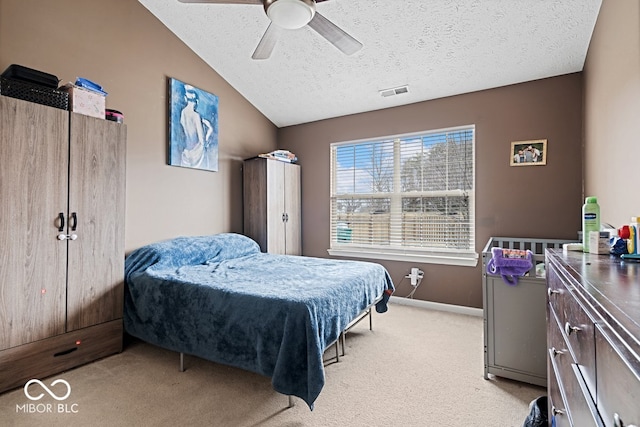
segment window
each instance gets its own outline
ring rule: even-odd
[[[476,266],[474,214],[474,152],[475,130],[474,125],[456,128],[377,139],[337,143],[331,144],[331,246],[328,253],[334,255]]]

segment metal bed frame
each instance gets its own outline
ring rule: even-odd
[[[338,363],[341,356],[345,356],[346,352],[346,333],[368,316],[369,320],[369,330],[373,331],[373,322],[372,318],[373,308],[378,302],[382,300],[382,297],[380,297],[362,311],[345,327],[336,340],[329,344],[327,348],[335,345],[335,362]],[[179,352],[179,372],[185,372],[184,356],[184,352]],[[294,407],[295,403],[292,395],[288,395],[288,408]],[[333,358],[324,361],[326,367],[328,361],[334,360]],[[342,347],[342,354],[340,354],[340,344]]]

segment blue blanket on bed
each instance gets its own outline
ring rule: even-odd
[[[126,286],[124,320],[125,329],[130,334],[155,345],[237,367],[271,377],[273,388],[280,393],[297,396],[304,400],[311,409],[324,384],[323,351],[338,338],[341,331],[361,312],[384,295],[387,289],[386,298],[378,302],[377,311],[384,312],[393,284],[385,268],[375,263],[268,254],[261,253],[258,244],[243,235],[228,233],[210,236],[178,238],[149,245],[136,250],[127,257],[125,267]]]

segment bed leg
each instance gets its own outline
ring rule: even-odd
[[[372,332],[372,311],[370,307],[369,309],[369,323],[370,329]]]
[[[295,405],[295,403],[292,396],[290,395],[288,395],[288,408],[293,408]]]
[[[184,353],[180,352],[180,368],[179,366],[180,372],[184,372]]]
[[[342,343],[342,355],[343,357],[346,353],[346,333],[344,330],[340,335],[340,339]]]
[[[340,340],[339,336],[335,343],[336,357],[336,362],[339,362],[340,355],[339,354]]]

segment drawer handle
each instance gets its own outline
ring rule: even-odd
[[[559,294],[560,292],[559,290],[551,289],[553,288],[548,288],[547,293],[548,293],[548,297],[551,298],[552,295],[555,294]]]
[[[559,415],[560,416],[564,415],[564,410],[559,409],[554,406],[552,406],[552,414],[555,416]]]
[[[78,350],[78,347],[74,347],[67,350],[61,351],[54,354],[53,356],[56,357],[64,356],[74,352],[74,351]]]
[[[569,322],[566,322],[564,328],[565,332],[567,335],[568,336],[575,332],[577,332],[581,331],[581,328],[573,326],[571,326]]]
[[[621,419],[618,413],[614,413],[613,419],[614,418],[613,423],[614,421],[614,427],[637,427],[638,426],[632,425],[627,425],[625,426],[624,422]]]
[[[552,347],[551,350],[554,357],[558,355],[560,355],[564,354],[564,351],[560,350],[558,350],[554,347]]]

